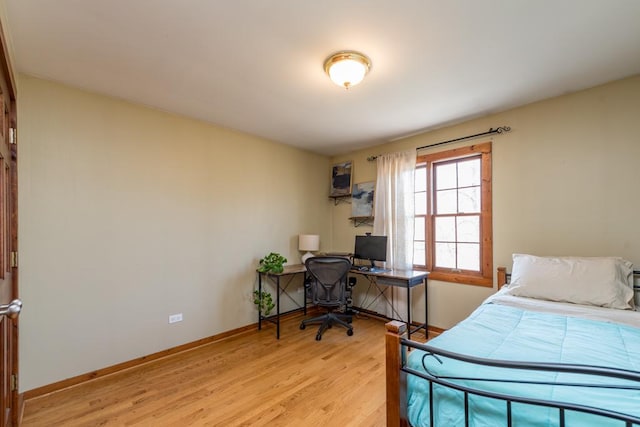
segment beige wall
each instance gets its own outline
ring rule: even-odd
[[[640,204],[640,75],[591,89],[547,100],[486,117],[407,138],[396,142],[334,158],[332,162],[354,159],[354,183],[375,180],[375,163],[365,161],[369,155],[410,149],[506,125],[512,128],[511,132],[493,138],[493,196],[494,266],[511,266],[511,254],[517,252],[531,253],[539,255],[577,255],[586,256],[613,255],[625,257],[640,268],[640,228],[637,221]],[[428,288],[429,324],[448,329],[469,314],[494,289],[432,281]],[[371,227],[354,228],[347,219],[350,215],[350,205],[339,205],[332,208],[335,250],[348,250],[353,247],[353,235],[371,231]],[[413,310],[416,318],[422,315],[425,294],[419,289]],[[485,140],[479,139],[474,141],[449,145],[431,151],[442,150]]]
[[[494,138],[494,264],[509,266],[511,252],[527,252],[542,255],[620,255],[640,266],[640,232],[634,221],[640,208],[637,192],[640,181],[640,140],[640,77],[631,78],[331,159],[225,129],[21,75],[19,90],[19,158],[21,295],[26,304],[21,319],[21,392],[255,322],[255,312],[249,296],[256,285],[254,270],[259,257],[276,250],[297,263],[296,234],[319,232],[323,250],[351,251],[354,235],[372,230],[367,226],[355,228],[349,220],[351,205],[334,205],[326,199],[330,163],[348,159],[354,160],[354,183],[375,180],[375,164],[365,160],[368,155],[408,149],[504,125],[512,126],[512,132]],[[468,314],[494,289],[435,282],[429,284],[430,325],[449,328]],[[420,319],[425,294],[420,289],[415,292],[414,313]],[[183,312],[185,321],[168,326],[167,315]]]
[[[19,200],[21,295],[25,305],[21,318],[20,391],[24,391],[256,322],[256,312],[250,296],[257,285],[255,271],[259,259],[272,250],[286,255],[292,264],[299,262],[298,233],[320,233],[322,249],[330,249],[329,158],[207,124],[25,76],[19,76]],[[168,325],[168,315],[183,312],[184,322]]]

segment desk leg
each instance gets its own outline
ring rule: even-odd
[[[428,341],[429,338],[428,333],[428,305],[427,290],[428,292],[427,283],[428,278],[424,278],[424,291],[425,309],[424,314],[425,312],[425,337]]]
[[[305,317],[307,313],[307,290],[306,286],[307,278],[307,274],[305,271],[303,274],[303,310]]]
[[[276,321],[277,335],[277,339],[281,338],[280,337],[280,275],[276,276],[276,287],[277,285],[276,294]]]
[[[261,304],[258,304],[258,330],[261,330],[262,319]],[[259,290],[258,296],[260,297],[262,294],[262,273],[258,272],[258,281],[259,287],[258,292]]]
[[[412,326],[411,321],[411,287],[407,285],[407,326],[408,338],[410,341],[411,337],[411,330]]]

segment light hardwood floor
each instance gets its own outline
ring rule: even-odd
[[[25,405],[23,426],[127,426],[131,425],[154,426],[350,426],[373,427],[385,425],[385,387],[384,322],[374,318],[358,317],[354,319],[354,336],[347,336],[344,328],[337,326],[325,332],[321,341],[315,341],[316,327],[299,330],[300,315],[286,320],[281,327],[281,340],[275,340],[275,325],[268,324],[262,331],[251,331],[44,396],[28,400]],[[419,333],[411,337],[419,340],[423,335]]]

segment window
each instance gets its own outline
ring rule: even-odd
[[[491,168],[491,143],[485,143],[417,157],[415,179],[415,213],[414,268],[424,268],[430,271],[430,279],[487,286],[493,286],[492,259]]]

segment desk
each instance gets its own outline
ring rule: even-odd
[[[427,336],[428,316],[428,308],[426,290],[428,272],[415,270],[401,270],[396,269],[384,272],[378,272],[351,270],[349,274],[358,274],[365,277],[377,286],[381,285],[407,288],[407,318],[405,323],[407,324],[408,337],[410,338],[412,333],[424,329]],[[258,329],[261,331],[262,321],[268,321],[276,324],[276,338],[280,339],[280,315],[296,311],[302,309],[306,315],[306,290],[305,290],[302,304],[298,303],[287,293],[287,289],[296,275],[301,274],[306,275],[306,267],[302,264],[297,264],[293,265],[285,265],[282,273],[264,273],[258,272],[258,290],[262,293],[262,288],[263,278],[271,280],[276,286],[276,313],[270,316],[263,316],[259,306],[258,319]],[[411,324],[411,289],[422,284],[425,286],[425,323],[417,327],[412,329]],[[284,293],[300,307],[284,313],[280,313],[280,295]],[[288,279],[285,284],[281,284],[281,279]]]
[[[287,289],[294,277],[299,274],[306,275],[306,267],[302,264],[296,264],[294,265],[285,265],[282,273],[268,273],[258,272],[258,289],[261,294],[262,290],[262,283],[263,277],[272,280],[276,286],[276,314],[269,316],[263,316],[260,307],[258,307],[258,329],[261,330],[262,322],[263,320],[271,322],[276,324],[276,336],[278,340],[280,337],[280,315],[303,309],[305,315],[306,313],[306,290],[305,290],[302,304],[299,303],[287,293]],[[291,300],[300,307],[284,313],[280,313],[280,298],[281,292],[288,296]],[[281,287],[281,278],[285,278],[286,276],[289,280]]]
[[[407,320],[402,322],[407,323],[408,338],[411,339],[411,334],[424,328],[425,336],[428,336],[428,311],[427,288],[427,277],[429,273],[425,271],[413,270],[403,270],[395,269],[390,271],[380,272],[376,272],[355,270],[351,270],[349,274],[358,274],[364,276],[377,286],[381,293],[377,296],[383,295],[383,291],[379,287],[379,285],[401,287],[407,289]],[[425,289],[425,305],[424,310],[426,322],[412,329],[411,325],[411,289],[424,283]],[[400,319],[393,319],[398,320],[403,321]]]

